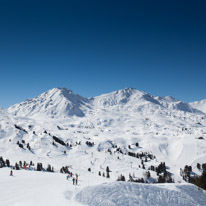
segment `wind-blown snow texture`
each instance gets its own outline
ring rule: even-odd
[[[6,110],[0,109],[0,156],[10,159],[13,164],[18,161],[36,162],[42,162],[45,168],[50,163],[57,172],[61,167],[66,165],[71,166],[73,171],[81,174],[87,182],[83,187],[110,181],[116,181],[119,175],[124,174],[127,180],[130,173],[136,178],[145,177],[145,171],[152,165],[156,166],[165,161],[169,171],[176,182],[184,182],[180,176],[180,169],[186,165],[192,165],[194,173],[201,174],[196,167],[197,163],[205,163],[206,155],[206,116],[205,111],[202,107],[203,103],[188,104],[169,96],[165,97],[152,96],[145,92],[130,88],[121,90],[91,98],[82,97],[64,88],[55,88],[44,93],[37,97],[12,106]],[[146,161],[145,166],[146,170],[139,167],[141,164],[141,159],[136,158],[126,155],[129,152],[139,153],[144,152],[154,154],[156,158]],[[99,172],[106,174],[106,168],[108,165],[110,169],[110,179],[98,176]],[[153,182],[157,177],[156,172],[151,171],[151,178],[146,181]],[[54,138],[54,136],[65,143],[65,145],[59,144]],[[17,140],[23,144],[23,148],[20,148],[17,144]],[[122,153],[118,152],[116,148],[121,148]],[[27,149],[27,143],[29,143],[31,150]],[[95,143],[91,145],[85,144],[89,142]],[[89,167],[92,172],[87,172]],[[99,177],[102,181],[96,181]],[[135,145],[138,141],[139,147]],[[90,175],[91,179],[85,177]],[[94,183],[90,184],[92,178]],[[82,193],[82,199],[85,195]],[[110,188],[111,184],[106,187]]]
[[[170,185],[166,184],[162,185],[161,184],[157,185],[139,184],[132,183],[116,182],[117,183],[112,183],[89,187],[84,188],[83,190],[76,195],[76,200],[86,205],[91,206],[103,206],[107,205],[112,206],[138,206],[136,205],[143,206],[172,206],[179,205],[184,206],[205,205],[206,195],[204,191],[198,191],[195,186],[185,184],[181,185],[173,185],[175,184]]]

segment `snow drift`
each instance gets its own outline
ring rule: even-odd
[[[199,190],[195,186],[187,184],[178,185],[176,184],[158,184],[154,185],[146,184],[140,184],[120,182],[116,182],[112,183],[109,183],[96,186],[88,187],[85,188],[76,195],[76,200],[80,202],[85,205],[92,206],[127,206],[178,206],[205,206],[206,196],[205,191]]]

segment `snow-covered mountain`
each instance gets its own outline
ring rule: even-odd
[[[174,98],[170,96],[162,97],[157,97],[159,96],[155,97],[155,99],[159,101],[161,105],[162,105],[166,108],[170,110],[177,110],[185,112],[201,114],[202,112],[202,111],[195,107],[194,107],[191,105],[185,102],[183,102]]]
[[[192,102],[188,104],[190,105],[194,108],[195,108],[205,113],[206,113],[206,99],[204,99],[204,100]]]
[[[27,117],[36,116],[45,116],[55,118],[53,117],[59,118],[63,118],[69,116],[75,116],[82,117],[86,114],[84,114],[84,110],[89,107],[88,102],[89,104],[89,100],[77,94],[74,94],[72,91],[65,88],[54,88],[44,93],[39,96],[32,99],[25,100],[24,102],[12,106],[7,110],[11,113],[18,116],[29,116]]]
[[[157,113],[164,113],[164,115],[167,115],[173,113],[173,114],[183,112],[199,114],[203,114],[202,112],[186,103],[175,99],[176,98],[170,97],[166,97],[152,96],[149,94],[145,92],[130,88],[128,88],[121,90],[117,91],[107,94],[101,95],[92,99],[96,110],[103,109],[107,109],[112,108],[112,110],[120,111],[121,114],[126,113],[133,112],[144,115],[148,113],[152,114]]]
[[[180,175],[180,168],[184,168],[185,165],[191,165],[195,174],[200,174],[200,170],[197,169],[197,163],[206,163],[206,114],[197,107],[168,96],[166,97],[153,96],[145,92],[130,88],[116,91],[91,98],[82,97],[65,88],[54,88],[34,98],[12,106],[6,110],[0,110],[0,156],[7,158],[13,163],[20,161],[33,162],[35,163],[40,162],[46,167],[49,163],[53,166],[55,171],[59,171],[62,166],[69,166],[74,173],[82,174],[82,178],[89,175],[93,178],[94,182],[99,178],[99,174],[106,174],[106,168],[109,167],[109,179],[101,177],[101,182],[116,181],[120,175],[124,175],[128,181],[131,176],[136,179],[141,178],[148,182],[153,182],[157,181],[158,176],[155,171],[150,170],[151,177],[148,179],[146,173],[152,166],[157,167],[164,161],[168,170],[175,182],[185,182]],[[91,186],[83,181],[89,181],[90,180],[82,180],[85,186]],[[83,192],[80,200],[85,197]]]
[[[164,97],[152,96],[145,92],[130,88],[128,88],[101,95],[93,98],[85,98],[80,96],[65,88],[54,88],[34,98],[15,105],[10,107],[8,111],[2,110],[1,121],[1,136],[4,136],[1,141],[5,142],[0,150],[7,151],[6,147],[8,139],[13,139],[13,146],[10,141],[8,147],[12,147],[16,148],[16,142],[24,139],[30,142],[30,144],[34,151],[30,156],[38,153],[39,157],[47,157],[47,155],[54,157],[59,151],[63,152],[66,149],[60,145],[57,149],[51,145],[53,135],[57,136],[67,143],[76,145],[75,141],[84,141],[89,140],[95,143],[95,147],[94,152],[101,150],[110,149],[116,144],[120,146],[128,153],[128,144],[135,144],[136,141],[140,142],[144,151],[150,151],[156,155],[162,161],[166,159],[169,164],[179,164],[179,166],[192,163],[204,153],[206,149],[199,149],[201,146],[197,144],[198,153],[192,152],[185,148],[188,143],[188,138],[191,145],[198,137],[205,136],[205,114],[199,110],[195,109],[190,105],[184,102],[179,101],[172,97]],[[88,146],[80,146],[78,150],[82,152],[86,150]],[[75,155],[76,151],[67,148],[69,153]],[[21,131],[13,125],[17,125],[25,129]],[[13,149],[11,153],[16,150],[20,153],[23,151],[17,149]],[[140,148],[133,148],[132,151],[136,152]],[[48,133],[52,134],[49,137]],[[25,130],[28,132],[21,132]]]
[[[103,111],[112,109],[114,111],[121,111],[122,114],[132,112],[140,113],[144,115],[144,113],[150,113],[152,114],[158,111],[161,113],[168,113],[181,111],[185,112],[201,114],[202,112],[194,108],[185,102],[179,101],[174,98],[170,97],[164,97],[152,96],[145,92],[137,90],[132,88],[128,88],[121,90],[116,91],[111,93],[102,95],[89,99],[73,93],[72,91],[65,88],[55,88],[46,92],[35,98],[26,100],[18,104],[11,106],[8,110],[8,112],[17,116],[37,117],[42,116],[56,118],[62,118],[75,116],[80,117],[84,117],[86,114],[101,110]]]

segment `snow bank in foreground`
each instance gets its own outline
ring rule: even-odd
[[[179,185],[175,184],[158,184],[154,185],[144,184],[140,184],[124,182],[114,182],[116,183],[111,183],[94,186],[85,188],[76,195],[76,200],[86,205],[91,206],[138,206],[185,206],[201,206],[205,205],[206,199],[206,193],[203,191],[192,185],[188,184]]]

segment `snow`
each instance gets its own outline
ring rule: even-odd
[[[14,171],[14,176],[9,176],[11,169],[5,168],[0,170],[0,195],[0,206],[33,206],[37,205],[41,206],[46,205],[54,206],[59,205],[64,206],[68,205],[73,206],[81,206],[85,205],[90,206],[106,206],[134,206],[138,205],[143,206],[159,205],[166,206],[164,205],[171,206],[177,205],[186,206],[201,206],[205,205],[206,197],[205,191],[199,190],[196,186],[188,184],[145,184],[125,182],[117,182],[103,183],[103,178],[95,176],[91,174],[80,174],[78,185],[73,185],[71,179],[66,180],[66,175],[57,173],[39,172],[26,170]]]
[[[206,131],[205,127],[206,123],[205,119],[205,115],[198,110],[191,109],[191,106],[172,97],[154,97],[145,92],[129,88],[102,95],[89,99],[80,96],[75,94],[70,90],[63,88],[54,88],[33,99],[15,105],[9,108],[8,112],[2,111],[1,119],[0,142],[0,154],[6,158],[10,158],[13,162],[21,160],[38,162],[40,159],[45,164],[52,163],[57,170],[62,166],[67,164],[68,156],[71,157],[70,164],[78,168],[80,165],[73,160],[78,156],[84,163],[83,166],[86,171],[90,167],[95,167],[90,163],[95,159],[97,174],[100,167],[105,168],[109,162],[114,166],[116,174],[120,168],[116,168],[118,155],[121,160],[122,167],[126,169],[132,160],[134,167],[139,167],[140,161],[130,157],[114,154],[112,158],[109,154],[104,152],[108,149],[111,149],[112,145],[124,148],[124,152],[128,152],[128,145],[132,145],[139,141],[140,148],[133,147],[130,151],[135,152],[144,152],[151,151],[157,158],[158,162],[150,161],[152,162],[147,164],[157,164],[164,160],[174,174],[180,175],[178,169],[187,164],[191,164],[201,158],[206,157],[206,141],[196,139],[201,136],[205,137]],[[52,135],[56,136],[68,143],[73,145],[72,149],[59,145],[55,147],[51,144],[54,141]],[[23,138],[27,144],[29,142],[32,149],[31,151],[20,149],[15,143],[22,140]],[[29,132],[27,134],[14,128],[15,123]],[[95,143],[94,147],[90,148],[84,144],[88,140]],[[66,149],[67,155],[62,154]],[[74,108],[78,108],[76,112],[74,112]],[[75,144],[81,141],[81,145]],[[96,158],[92,158],[92,153]],[[47,134],[43,133],[46,129]],[[51,136],[47,135],[51,132]]]
[[[114,182],[116,183],[102,184],[97,186],[87,187],[85,188],[76,195],[76,199],[82,203],[89,206],[106,206],[104,205],[113,206],[134,206],[138,205],[143,206],[149,206],[153,205],[160,206],[166,206],[164,205],[171,206],[177,205],[186,206],[196,206],[205,205],[206,195],[204,191],[200,191],[194,186],[186,184],[179,185],[175,184],[158,184],[154,185],[146,184],[140,184],[120,182]]]
[[[206,113],[206,99],[204,99],[200,101],[197,101],[189,103],[191,106],[205,113]]]
[[[71,116],[75,115],[79,117],[83,117],[84,116],[84,112],[82,108],[83,107],[85,107],[89,100],[77,94],[75,94],[70,90],[65,89],[67,88],[55,88],[46,92],[35,98],[26,100],[22,103],[11,106],[8,110],[11,113],[20,116],[27,116],[31,117],[32,116],[48,116],[52,118],[55,116],[56,118],[61,117]]]
[[[114,154],[112,158],[109,154],[104,152],[111,148],[113,144],[123,148],[125,152],[128,152],[128,145],[133,145],[139,141],[140,148],[133,147],[130,151],[135,152],[146,152],[151,151],[157,158],[158,162],[150,161],[152,162],[147,164],[157,164],[164,160],[171,170],[183,167],[187,164],[191,164],[206,155],[206,141],[196,139],[201,136],[205,137],[206,131],[205,127],[206,123],[205,119],[205,115],[198,110],[192,109],[187,103],[183,103],[171,97],[159,98],[161,97],[154,97],[144,92],[130,88],[95,97],[91,99],[87,99],[75,94],[71,91],[64,88],[55,88],[35,98],[13,106],[8,109],[9,114],[5,111],[1,114],[0,147],[0,153],[4,158],[9,158],[14,162],[22,159],[24,160],[37,162],[41,159],[44,164],[52,163],[57,170],[67,163],[68,156],[71,157],[70,164],[77,167],[81,166],[73,160],[78,156],[84,163],[84,169],[86,170],[90,167],[94,167],[90,162],[95,160],[96,164],[95,168],[106,167],[109,161],[114,166],[116,174],[119,168],[116,168],[116,161],[119,156],[125,169],[133,160],[135,168],[139,166],[140,161],[130,157]],[[52,137],[54,135],[66,142],[73,145],[72,149],[58,144],[55,148],[51,143],[54,141]],[[24,149],[20,149],[16,143],[23,140],[31,145],[31,151]],[[25,133],[14,128],[14,124],[18,125],[25,129],[29,133]],[[90,148],[84,144],[88,140],[95,143],[94,147]],[[68,105],[72,104],[74,108],[78,108],[75,113]],[[62,154],[66,149],[67,155]],[[75,144],[81,141],[81,145]],[[92,152],[96,159],[92,158]],[[176,170],[175,174],[180,173]],[[47,130],[47,134],[43,133]]]
[[[0,200],[0,206],[23,206],[48,205],[52,206],[59,205],[65,206],[69,203],[65,197],[65,193],[67,192],[70,182],[65,182],[65,176],[58,174],[29,171],[14,171],[14,176],[9,176],[9,171],[11,170],[5,169],[0,169],[0,183],[1,187],[0,192],[1,193]]]
[[[206,163],[206,116],[200,108],[180,101],[172,97],[163,97],[153,96],[145,92],[130,88],[105,94],[92,98],[85,98],[64,88],[54,88],[34,98],[12,106],[7,110],[0,109],[0,155],[5,159],[9,159],[12,165],[20,161],[39,163],[40,161],[45,169],[49,163],[54,167],[55,174],[30,171],[15,171],[16,178],[6,177],[10,172],[6,169],[0,169],[0,183],[4,184],[6,189],[0,199],[0,205],[15,205],[5,201],[10,194],[6,185],[17,185],[21,188],[27,187],[31,189],[24,194],[31,198],[32,192],[41,204],[45,204],[42,194],[45,189],[49,194],[50,189],[59,192],[57,197],[51,192],[49,204],[55,203],[63,199],[61,205],[72,204],[78,192],[77,199],[84,204],[100,205],[88,199],[86,192],[104,190],[114,192],[113,187],[118,187],[121,195],[126,194],[129,187],[132,191],[148,189],[154,197],[159,191],[164,200],[167,189],[174,191],[167,196],[175,196],[174,201],[179,201],[182,205],[186,204],[180,201],[182,194],[185,202],[197,202],[194,196],[192,201],[188,195],[190,190],[196,192],[197,188],[184,183],[180,174],[180,169],[187,165],[192,165],[194,173],[201,174],[196,167],[197,163]],[[151,179],[145,179],[144,174],[152,164],[156,166],[165,161],[168,169],[175,181],[183,184],[161,186],[156,184],[152,185],[133,184],[127,183],[127,186],[115,182],[122,173],[128,181],[130,173],[136,178],[144,177],[145,181],[152,182],[158,178],[156,172],[150,171]],[[81,184],[74,188],[71,182],[65,182],[65,176],[59,173],[60,168],[67,165],[71,167],[74,173],[80,174]],[[128,152],[140,153],[145,152],[153,154],[157,157],[145,163],[145,169],[140,168],[141,160],[127,155]],[[11,197],[20,205],[36,204],[22,201],[23,196],[19,190],[15,189],[16,197]],[[110,169],[110,178],[100,177],[98,172],[105,173],[107,165]],[[53,140],[54,135],[72,147],[59,144]],[[143,197],[151,198],[143,193],[141,198],[137,200],[144,206]],[[86,141],[94,142],[94,146],[87,146]],[[43,189],[38,191],[36,179]],[[122,154],[115,150],[119,147],[123,150]],[[23,149],[17,145],[17,141],[23,144]],[[26,147],[28,142],[32,150]],[[120,201],[130,201],[126,197],[125,200],[120,199]],[[19,126],[22,130],[17,129],[14,125]],[[59,185],[59,190],[53,184]],[[89,167],[92,172],[87,172]],[[197,139],[203,136],[203,140]],[[139,142],[139,148],[135,144]],[[202,204],[200,200],[197,205]],[[35,186],[30,188],[30,184]],[[185,193],[187,187],[189,191]],[[103,198],[99,193],[99,198]],[[20,184],[23,180],[24,184]]]

